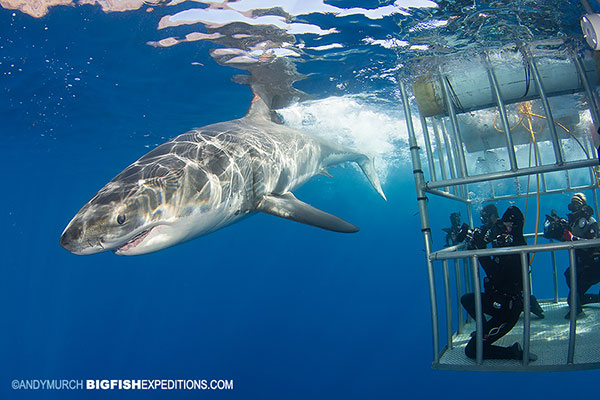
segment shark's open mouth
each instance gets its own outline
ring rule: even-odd
[[[155,227],[152,227],[148,229],[144,231],[143,231],[135,236],[129,241],[120,247],[113,251],[116,253],[121,253],[129,250],[136,247],[138,245],[145,239],[152,230]]]

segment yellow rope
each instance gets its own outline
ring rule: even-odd
[[[540,196],[541,198],[540,189],[540,174],[536,174],[536,219],[534,240],[534,244],[537,244],[539,232],[540,206]],[[536,141],[534,132],[532,128],[532,117],[530,116],[528,117],[529,131],[531,135],[532,145],[534,147],[535,161],[536,168],[540,163],[540,157]],[[534,253],[531,258],[529,265],[531,266],[535,257],[536,253]]]
[[[532,124],[532,117],[543,119],[547,119],[546,117],[532,112],[531,102],[524,102],[519,104],[519,114],[520,118],[518,122],[514,127],[510,128],[511,131],[521,126],[533,137],[535,134]],[[571,138],[575,140],[588,159],[590,159],[590,155],[578,138],[569,131],[565,126],[558,122],[554,121],[554,123],[565,131]],[[595,167],[590,167],[595,179],[596,187],[600,187],[600,167],[597,171]],[[495,130],[501,133],[505,132],[496,126],[498,115],[496,115],[493,124]],[[537,145],[536,147],[536,164],[539,160],[539,154],[537,154]],[[528,121],[529,128],[523,123],[526,117]],[[535,139],[533,141],[535,144]],[[531,161],[530,166],[531,168]]]
[[[494,127],[497,131],[501,133],[505,133],[506,132],[502,130],[497,127],[496,123],[498,116],[499,115],[496,115],[493,123]],[[514,127],[510,128],[511,131],[516,128],[520,125],[521,125],[523,120],[523,116],[522,115],[519,121]]]
[[[529,163],[529,167],[531,167],[531,161],[532,149],[533,149],[536,168],[539,165],[541,161],[535,138],[536,133],[533,128],[533,114],[531,111],[531,102],[520,103],[519,110],[521,117],[518,125],[522,125],[523,127],[530,135]],[[536,225],[534,239],[534,244],[537,244],[539,233],[540,203],[540,178],[539,174],[536,174]],[[526,197],[524,221],[526,221],[528,206],[530,183],[531,176],[529,174],[527,182]],[[536,254],[535,252],[530,259],[529,266],[531,266]],[[528,127],[523,122],[526,117]]]
[[[528,174],[527,182],[526,193],[527,193],[525,205],[524,220],[525,222],[527,219],[528,205],[529,197],[528,192],[529,194],[530,182],[530,177]],[[529,167],[531,167],[531,162],[532,164],[531,158],[532,154],[533,144],[530,137],[530,141],[529,158],[528,156],[529,163]]]
[[[473,123],[473,119],[472,117],[470,121],[468,121],[464,120],[459,113],[458,115],[457,113],[457,117],[466,125],[470,125]]]

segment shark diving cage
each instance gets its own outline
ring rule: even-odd
[[[429,282],[433,339],[433,369],[493,371],[551,371],[600,368],[600,303],[584,306],[584,318],[574,312],[576,280],[576,250],[600,246],[600,239],[563,242],[546,239],[541,235],[540,200],[559,203],[564,209],[572,192],[584,192],[598,216],[598,176],[597,130],[600,122],[596,87],[600,81],[594,56],[570,51],[553,52],[542,46],[520,44],[483,52],[460,60],[437,58],[429,64],[433,71],[420,76],[411,82],[398,78],[406,120]],[[482,330],[484,318],[481,305],[482,279],[478,259],[482,257],[519,253],[522,261],[523,295],[524,310],[530,310],[532,293],[540,295],[531,283],[544,276],[547,295],[539,302],[546,315],[544,320],[523,311],[517,324],[509,333],[493,344],[504,346],[519,342],[523,350],[523,360],[484,360]],[[537,202],[536,233],[525,235],[531,245],[470,250],[462,243],[434,250],[432,237],[442,231],[430,227],[430,213],[437,213],[449,207],[435,207],[428,202],[451,202],[453,206],[465,208],[469,226],[474,228],[473,216],[475,209],[489,203],[516,204],[527,214],[527,201],[530,197]],[[476,319],[472,320],[461,306],[460,297],[468,292],[474,293]],[[573,289],[570,304],[558,295],[568,291],[561,272],[569,265],[570,273],[565,276]],[[465,347],[473,334],[476,338],[476,359],[465,356]],[[422,170],[420,146],[425,148],[426,172]],[[415,115],[409,98],[414,99],[420,115]],[[412,83],[412,98],[407,91],[407,83]],[[535,182],[536,190],[529,190],[529,181]],[[537,355],[537,361],[530,361],[530,353]],[[531,217],[526,217],[525,226],[530,227]],[[498,206],[500,217],[505,208]],[[564,319],[570,309],[570,319]],[[542,216],[551,210],[544,209]]]

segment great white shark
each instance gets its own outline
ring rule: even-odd
[[[66,227],[60,239],[61,246],[72,253],[82,255],[111,251],[119,255],[137,255],[154,252],[220,229],[256,212],[261,212],[333,231],[347,233],[357,232],[359,228],[340,218],[315,208],[297,199],[292,192],[318,173],[328,175],[327,168],[346,162],[356,162],[379,195],[385,199],[372,159],[365,155],[272,121],[272,112],[262,99],[255,97],[246,116],[240,119],[218,123],[191,130],[157,147],[123,170],[84,205]]]

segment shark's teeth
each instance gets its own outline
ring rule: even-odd
[[[114,251],[117,253],[121,253],[129,250],[136,247],[139,243],[140,244],[151,231],[154,227],[152,227],[147,230],[144,231],[137,235],[125,244]]]

